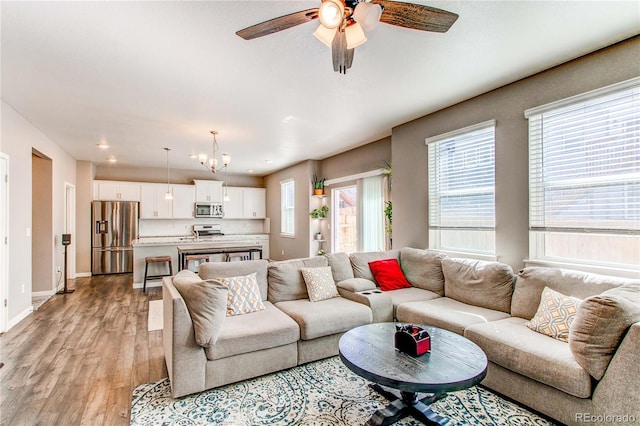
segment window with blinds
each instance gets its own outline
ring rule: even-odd
[[[295,183],[293,179],[280,182],[281,188],[281,230],[280,232],[282,236],[287,236],[291,237],[295,236]]]
[[[427,139],[428,151],[428,164],[429,244],[430,248],[448,251],[493,255],[495,251],[495,121],[493,120]]]
[[[640,79],[636,79],[526,111],[529,122],[530,256],[533,260],[546,260],[640,270]]]

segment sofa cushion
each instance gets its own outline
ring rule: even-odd
[[[443,258],[441,262],[445,281],[444,288],[445,296],[468,304],[489,309],[510,312],[510,308],[513,289],[513,282],[514,278],[512,268],[508,265],[502,263],[458,258]]]
[[[308,267],[317,267],[328,266],[328,261],[326,257],[322,256],[313,257],[272,262],[268,264],[268,300],[274,303],[285,301],[303,299],[307,299],[308,295],[305,283],[301,272],[301,268]]]
[[[568,343],[570,327],[575,318],[581,300],[573,297],[564,295],[549,288],[545,287],[542,293],[539,306],[533,318],[525,324],[529,329]]]
[[[566,295],[582,299],[601,293],[607,290],[627,283],[638,282],[637,280],[606,276],[590,273],[556,268],[534,267],[527,267],[520,271],[516,280],[512,301],[511,314],[528,320],[533,317],[538,307],[543,289],[547,287]]]
[[[267,300],[267,290],[268,286],[267,277],[267,269],[268,261],[263,259],[258,260],[252,260],[240,262],[207,262],[200,264],[198,275],[203,279],[214,279],[224,277],[231,277],[247,275],[255,272],[262,300]]]
[[[399,305],[409,302],[413,302],[429,300],[435,299],[440,297],[439,295],[433,292],[426,290],[420,289],[415,287],[412,287],[384,292],[391,297],[392,302],[394,309],[394,313]]]
[[[386,250],[388,251],[362,252],[351,253],[349,256],[354,275],[357,278],[364,278],[375,282],[374,276],[373,276],[369,267],[369,262],[378,260],[394,258],[399,261],[400,257],[400,250]]]
[[[339,296],[330,266],[325,267],[307,268],[301,268],[301,272],[306,285],[309,298],[312,302],[317,302]]]
[[[219,278],[219,281],[229,289],[227,296],[227,316],[242,315],[263,310],[264,308],[257,282],[256,272],[244,276]]]
[[[227,305],[227,298],[228,288],[218,281],[214,280],[203,280],[196,274],[188,270],[179,271],[173,278],[173,284],[176,288],[184,300],[192,320],[194,331],[195,339],[198,345],[205,347],[213,346],[217,341],[224,322]]]
[[[445,297],[424,301],[409,302],[401,304],[397,307],[396,316],[399,321],[410,323],[430,325],[445,329],[462,335],[466,327],[475,324],[488,322],[506,318],[510,315],[504,312],[466,304],[450,298]]]
[[[444,296],[444,276],[442,270],[442,259],[447,257],[446,254],[430,250],[425,250],[407,247],[400,249],[400,263],[406,278],[413,286],[434,292],[441,296]]]
[[[226,317],[220,335],[216,344],[205,349],[206,355],[209,360],[213,360],[280,346],[296,342],[300,338],[299,328],[296,322],[274,306],[269,302],[264,302],[265,309],[261,311],[239,316]]]
[[[354,274],[351,265],[348,254],[344,252],[340,252],[336,253],[328,253],[324,255],[327,258],[328,264],[331,267],[334,280],[336,283],[345,280],[354,278]]]
[[[279,302],[274,304],[298,323],[302,340],[309,340],[338,333],[345,332],[355,327],[372,322],[372,313],[369,307],[363,304],[351,301],[341,297],[334,298],[314,303],[307,299],[301,300]]]
[[[352,278],[337,282],[337,286],[341,288],[352,292],[356,292],[376,289],[376,285],[373,281],[362,278]]]
[[[598,295],[587,298],[579,305],[577,314],[569,334],[569,345],[578,363],[597,380],[601,379],[624,334],[633,323],[640,321],[640,284],[629,284],[610,289]]]
[[[593,391],[591,377],[576,361],[569,348],[569,344],[533,331],[523,326],[526,320],[521,318],[512,317],[501,320],[471,325],[465,329],[464,336],[468,338],[480,346],[486,354],[488,359],[502,367],[580,398],[589,398]]]
[[[404,276],[397,259],[385,259],[369,262],[370,269],[377,283],[382,291],[387,291],[411,287],[411,285]]]

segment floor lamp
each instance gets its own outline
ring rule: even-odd
[[[64,285],[63,290],[59,291],[58,290],[58,294],[73,293],[76,289],[67,289],[67,274],[68,276],[67,267],[67,249],[71,242],[71,234],[62,234],[62,238],[61,243],[64,247]]]

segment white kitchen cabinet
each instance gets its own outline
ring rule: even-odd
[[[225,199],[223,203],[223,211],[225,219],[243,219],[243,188],[239,187],[225,187],[224,190],[229,198]]]
[[[172,218],[172,200],[165,199],[165,195],[167,191],[167,184],[142,183],[141,186],[140,209],[140,219],[168,219]]]
[[[172,218],[177,219],[194,219],[195,189],[194,185],[171,185],[172,195],[173,193],[172,208]]]
[[[196,202],[210,202],[221,203],[223,202],[222,189],[223,181],[195,180],[195,192]]]
[[[266,190],[263,188],[243,188],[243,217],[251,219],[264,219],[266,216]]]
[[[262,188],[234,187],[225,187],[224,189],[227,193],[229,199],[224,201],[224,219],[264,219],[266,216],[266,190]]]
[[[113,201],[141,201],[141,187],[140,183],[134,182],[106,181],[94,180],[94,189],[93,200]]]

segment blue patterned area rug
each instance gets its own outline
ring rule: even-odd
[[[367,381],[351,372],[337,356],[272,374],[177,399],[171,399],[168,379],[137,386],[132,393],[131,425],[194,425],[217,424],[232,426],[275,425],[340,425],[349,426],[365,424],[373,412],[388,405],[388,401],[370,388]],[[450,417],[455,425],[551,425],[553,424],[514,403],[506,400],[481,387],[474,387],[467,390],[453,393],[432,404],[432,409],[439,414]],[[395,425],[404,426],[422,425],[410,416]]]

